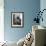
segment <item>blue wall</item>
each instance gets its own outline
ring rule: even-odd
[[[31,32],[31,28],[33,24],[36,24],[34,23],[33,22],[34,17],[36,17],[36,16],[35,12],[39,11],[40,7],[40,0],[5,0],[4,3],[5,1],[4,6],[5,4],[4,13],[4,21],[5,19],[4,24],[4,34],[5,38],[4,36],[5,40],[10,41],[17,41],[21,38],[25,36],[30,30]],[[20,12],[18,11],[23,12],[24,12],[24,27],[22,28],[11,28],[11,12],[14,11],[14,7],[15,8],[15,12]],[[15,3],[14,4],[14,2],[15,2]]]
[[[40,25],[45,26],[46,28],[46,10],[43,12],[42,18],[43,16],[43,21],[44,22],[40,21]],[[43,11],[41,10],[46,9],[46,4],[46,0],[41,0],[40,3],[40,10]]]

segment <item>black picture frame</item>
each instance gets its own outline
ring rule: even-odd
[[[11,27],[18,28],[20,27],[24,27],[24,12],[11,12]]]

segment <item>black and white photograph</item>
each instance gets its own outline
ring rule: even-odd
[[[11,15],[11,26],[14,27],[23,27],[24,19],[23,21],[24,17],[24,12],[12,12]]]

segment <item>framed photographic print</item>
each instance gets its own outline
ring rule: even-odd
[[[11,26],[14,27],[23,27],[24,25],[24,12],[11,12]]]

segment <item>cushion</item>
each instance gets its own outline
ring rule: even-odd
[[[25,37],[23,38],[22,38],[17,42],[17,46],[23,46]]]

